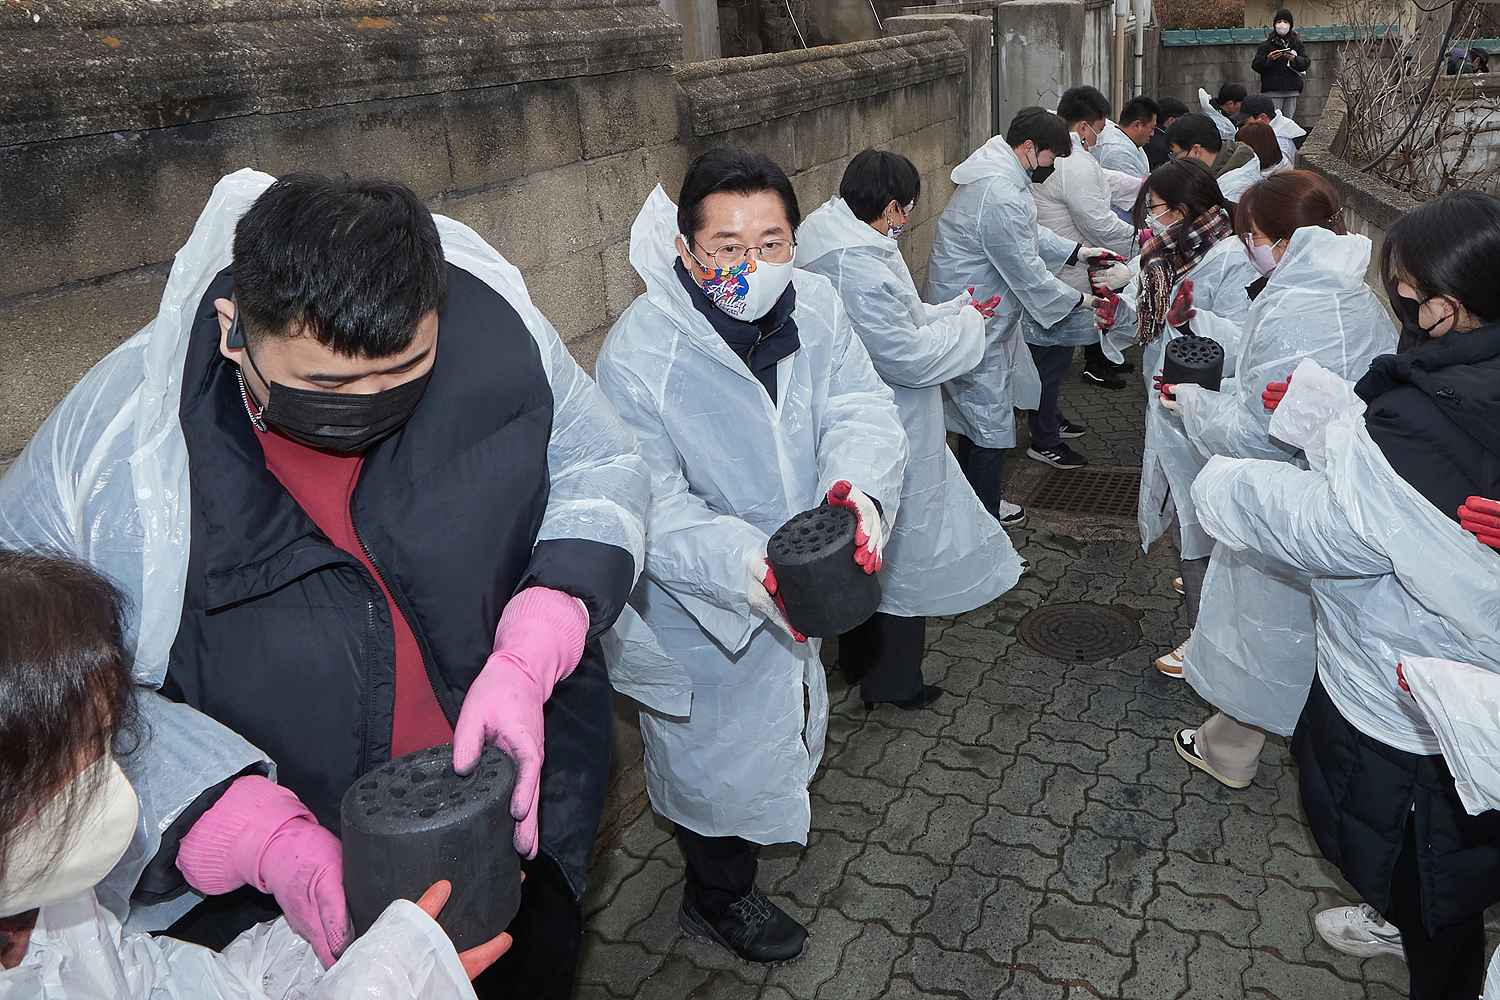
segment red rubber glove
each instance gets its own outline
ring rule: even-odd
[[[807,637],[790,625],[784,602],[779,592],[779,586],[773,571],[762,554],[749,559],[747,587],[747,600],[753,610],[787,633],[797,642],[806,642]]]
[[[981,313],[985,318],[992,318],[1001,300],[1001,296],[996,294],[983,301],[976,300],[972,298],[975,292],[975,287],[969,287],[967,291],[971,297],[970,305]]]
[[[1481,543],[1500,551],[1500,503],[1492,499],[1470,496],[1458,510],[1458,514],[1461,526],[1476,536]]]
[[[254,775],[237,778],[211,808],[195,823],[180,843],[176,866],[193,889],[206,896],[223,895],[248,885],[274,896],[290,927],[310,944],[324,967],[331,966],[351,937],[344,891],[341,842],[333,833],[322,827],[295,794],[263,777]]]
[[[1096,302],[1095,311],[1096,315],[1095,324],[1098,329],[1108,329],[1113,326],[1120,301],[1119,296],[1106,289],[1096,296]]]
[[[1197,312],[1193,307],[1193,280],[1184,278],[1167,312],[1166,321],[1172,328],[1179,329],[1188,324]]]
[[[1410,696],[1411,692],[1408,683],[1404,675],[1404,663],[1398,662],[1396,669],[1396,674],[1399,688]]]
[[[846,480],[840,480],[833,484],[826,497],[828,505],[843,507],[852,511],[856,519],[854,560],[868,575],[878,572],[883,564],[883,550],[886,539],[879,512],[874,503],[866,494],[854,487]]]
[[[1284,381],[1275,381],[1268,383],[1262,394],[1264,408],[1268,412],[1274,412],[1280,404],[1289,388],[1293,376],[1289,374]]]

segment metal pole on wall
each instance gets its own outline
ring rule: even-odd
[[[1124,89],[1127,27],[1131,0],[1116,0],[1114,8],[1114,43],[1113,47],[1111,101],[1114,111],[1118,114],[1125,100]]]
[[[1151,15],[1151,0],[1133,0],[1135,10],[1134,49],[1134,75],[1132,91],[1133,96],[1138,96],[1144,93],[1144,59],[1145,45],[1144,41],[1145,27]]]

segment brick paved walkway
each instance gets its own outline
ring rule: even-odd
[[[928,711],[865,710],[836,673],[830,673],[832,712],[825,763],[812,789],[813,830],[807,848],[779,847],[765,851],[760,886],[813,931],[809,950],[799,962],[770,970],[737,962],[720,949],[685,938],[675,924],[682,886],[682,860],[664,825],[647,810],[625,830],[595,871],[582,1000],[611,997],[858,1000],[878,997],[1053,998],[1394,1000],[1405,995],[1405,966],[1389,957],[1359,961],[1332,951],[1317,939],[1310,920],[1319,908],[1347,900],[1349,891],[1336,871],[1321,860],[1301,818],[1295,775],[1283,741],[1272,738],[1254,786],[1233,792],[1180,763],[1168,739],[1176,727],[1198,724],[1208,713],[1186,684],[1157,675],[1149,662],[1186,635],[1181,600],[1169,589],[1176,556],[1165,544],[1142,556],[1130,525],[1118,541],[1078,541],[1055,532],[1042,515],[1032,525],[1012,536],[1032,566],[1017,588],[989,606],[959,618],[933,620],[925,672],[949,693]],[[1071,665],[1037,655],[1015,638],[1015,624],[1032,607],[1074,601],[1105,603],[1138,614],[1144,643],[1112,661]],[[1068,383],[1069,411],[1095,431],[1077,443],[1098,465],[1139,462],[1142,393],[1133,375],[1130,389],[1112,393]]]

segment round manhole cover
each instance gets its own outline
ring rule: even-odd
[[[1072,603],[1037,608],[1025,615],[1018,624],[1018,634],[1024,643],[1043,655],[1059,660],[1091,662],[1119,655],[1135,647],[1141,638],[1138,624],[1131,616],[1114,608],[1086,603]]]

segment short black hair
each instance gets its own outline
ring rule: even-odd
[[[1159,113],[1158,118],[1159,122],[1172,118],[1178,118],[1189,113],[1189,108],[1184,102],[1174,97],[1163,97],[1158,100]]]
[[[1168,127],[1166,137],[1169,147],[1174,144],[1185,151],[1189,150],[1195,145],[1200,145],[1206,150],[1216,153],[1222,149],[1223,142],[1217,127],[1209,116],[1200,112],[1194,112],[1179,117]]]
[[[1117,121],[1120,126],[1151,121],[1160,117],[1161,109],[1157,102],[1149,97],[1142,95],[1133,98],[1123,106]]]
[[[1060,97],[1056,113],[1070,126],[1079,122],[1091,122],[1110,117],[1111,104],[1098,88],[1088,85],[1080,85],[1065,90]]]
[[[848,165],[841,181],[839,194],[857,218],[868,224],[879,217],[893,200],[903,207],[915,202],[920,194],[921,184],[920,175],[915,166],[907,157],[897,153],[867,148],[855,156]]]
[[[1256,94],[1247,97],[1242,104],[1241,113],[1248,118],[1264,114],[1270,118],[1276,117],[1277,109],[1270,98],[1260,94]]]
[[[1005,134],[1005,141],[1014,149],[1028,140],[1032,141],[1038,151],[1051,151],[1057,156],[1068,156],[1072,151],[1072,138],[1067,125],[1061,117],[1038,106],[1030,106],[1017,112]]]
[[[276,181],[257,198],[235,227],[232,268],[237,309],[249,337],[308,335],[340,355],[380,359],[401,352],[410,345],[420,318],[445,304],[447,268],[433,216],[410,189],[392,180],[336,178],[295,172]]]
[[[703,223],[703,201],[712,194],[724,192],[748,195],[765,191],[774,191],[781,199],[793,234],[800,225],[802,218],[796,195],[791,182],[784,170],[768,156],[743,148],[724,145],[711,148],[695,158],[687,170],[678,201],[678,224],[680,232],[690,244]]]
[[[1405,314],[1395,286],[1399,280],[1405,280],[1425,296],[1448,296],[1460,302],[1471,314],[1486,322],[1500,321],[1500,283],[1494,280],[1494,261],[1500,258],[1500,199],[1483,191],[1457,190],[1412,208],[1393,224],[1381,246],[1380,270],[1388,300],[1402,319],[1416,319]]]
[[[29,818],[68,787],[83,762],[132,752],[143,733],[137,710],[135,685],[125,638],[126,604],[120,592],[97,571],[71,558],[44,552],[23,552],[0,548],[0,749],[0,878],[21,873],[5,871],[11,840]],[[79,788],[62,803],[64,828],[52,840],[59,853],[70,844],[95,788]]]
[[[1225,102],[1243,102],[1248,94],[1247,90],[1242,84],[1234,83],[1226,83],[1221,86],[1217,98],[1212,101],[1213,106],[1218,107]]]

